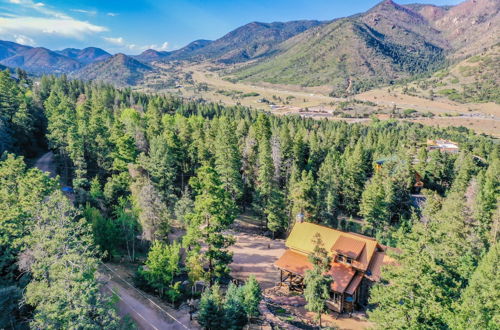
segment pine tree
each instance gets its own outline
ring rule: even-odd
[[[228,192],[224,188],[216,172],[212,167],[205,165],[200,168],[197,172],[197,176],[191,179],[190,183],[196,195],[194,205],[194,211],[186,216],[188,224],[187,232],[184,238],[184,246],[188,246],[196,253],[202,254],[208,265],[207,277],[210,284],[229,273],[228,265],[232,262],[232,254],[226,249],[234,242],[231,238],[223,234],[223,231],[227,229],[233,222],[236,216],[236,207]],[[207,245],[206,251],[201,252],[201,245],[202,243]]]
[[[340,210],[340,198],[342,182],[341,161],[339,156],[334,152],[329,152],[319,170],[317,183],[315,187],[318,200],[319,218],[327,224],[331,225],[336,220]]]
[[[214,284],[211,288],[207,288],[203,293],[201,297],[199,305],[198,318],[198,322],[204,329],[211,330],[217,330],[222,328],[224,324],[224,313],[222,297],[220,291],[218,284]]]
[[[496,159],[493,159],[487,170],[479,173],[478,178],[478,182],[479,190],[475,201],[474,218],[478,220],[480,224],[480,230],[481,236],[485,242],[491,244],[497,241],[500,233],[499,223],[500,221],[499,207],[500,201],[500,181],[498,173],[500,173],[500,160]]]
[[[493,244],[488,252],[482,259],[472,276],[467,287],[463,291],[460,300],[456,303],[452,317],[451,324],[452,328],[457,329],[497,329],[500,322],[500,315],[499,311],[500,301],[500,279],[498,276],[500,257],[500,243]]]
[[[343,208],[351,215],[355,215],[359,210],[359,202],[360,202],[364,184],[366,179],[365,164],[365,155],[361,140],[356,145],[353,151],[344,153],[344,158],[343,162],[344,166],[343,171],[342,199],[343,203]]]
[[[68,328],[72,327],[94,329],[106,328],[110,329],[119,328],[118,319],[109,299],[104,296],[100,289],[96,272],[98,265],[97,252],[94,247],[91,234],[90,227],[85,220],[81,219],[69,200],[60,192],[54,192],[43,205],[36,217],[36,221],[28,241],[28,247],[22,255],[20,264],[23,270],[30,272],[32,279],[26,289],[26,302],[34,307],[34,318],[30,325],[34,328]]]
[[[373,235],[375,231],[382,231],[389,221],[389,204],[387,203],[385,185],[386,180],[391,180],[383,175],[383,169],[377,171],[370,181],[366,185],[365,189],[362,194],[360,209],[360,215],[362,215],[367,224],[367,227],[371,229]]]
[[[244,306],[248,317],[250,318],[255,317],[259,315],[259,311],[258,307],[262,299],[262,294],[260,286],[254,275],[250,275],[243,287],[244,302]]]
[[[319,326],[321,327],[321,314],[327,311],[326,300],[330,299],[330,285],[332,281],[331,277],[324,274],[331,268],[331,259],[328,255],[328,253],[324,247],[321,237],[318,232],[313,238],[314,249],[313,253],[310,257],[310,259],[313,264],[313,270],[307,270],[304,278],[304,282],[306,286],[304,290],[304,296],[307,302],[306,309],[317,314],[317,318],[319,322]]]
[[[286,207],[284,197],[282,192],[277,189],[277,187],[273,187],[265,212],[266,213],[267,227],[272,233],[274,239],[276,233],[282,232],[286,230],[288,224],[288,220],[286,212]]]
[[[150,140],[150,148],[147,156],[142,154],[139,160],[140,165],[148,172],[151,181],[169,207],[172,207],[175,201],[176,186],[175,185],[179,170],[177,156],[174,149],[160,136],[156,136]]]
[[[242,166],[241,163],[241,157],[238,150],[237,141],[234,124],[226,118],[224,117],[219,120],[219,125],[215,142],[215,168],[223,184],[224,189],[228,191],[235,202],[239,202],[243,194],[243,184],[240,171]]]
[[[301,213],[306,221],[313,221],[316,216],[315,198],[314,183],[314,179],[311,172],[303,171],[301,177],[297,180],[291,182],[290,194],[289,197],[291,205],[292,218]]]
[[[247,316],[245,309],[244,302],[244,296],[243,287],[237,287],[234,283],[230,283],[228,287],[226,292],[225,299],[223,307],[224,311],[224,328],[226,329],[237,330],[241,329],[245,326],[248,321]]]

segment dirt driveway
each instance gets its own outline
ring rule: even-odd
[[[284,240],[273,240],[269,238],[255,234],[231,232],[234,236],[237,242],[229,248],[233,253],[233,262],[230,266],[231,270],[231,275],[235,278],[242,280],[246,280],[250,274],[254,274],[261,285],[263,289],[275,286],[279,281],[279,270],[273,266],[274,262],[282,255],[285,250]]]

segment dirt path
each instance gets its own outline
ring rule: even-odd
[[[110,267],[104,264],[100,270],[101,278],[104,282],[104,286],[105,290],[114,292],[119,298],[118,304],[119,312],[121,316],[129,315],[135,322],[139,329],[153,330],[164,329],[181,330],[197,328],[190,323],[188,312],[175,310],[166,306],[156,299],[148,295],[137,289],[117,272]]]

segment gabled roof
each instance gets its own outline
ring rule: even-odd
[[[310,270],[313,269],[313,265],[308,259],[307,255],[295,252],[292,250],[286,250],[282,256],[275,262],[275,266],[281,269],[303,276],[306,270]]]
[[[362,241],[364,245],[355,259],[353,258],[352,266],[363,271],[367,270],[375,251],[379,250],[383,250],[375,239],[360,234],[343,232],[335,229],[307,222],[295,224],[285,244],[289,248],[307,255],[312,253],[314,249],[313,238],[319,232],[325,248],[333,257],[337,252],[332,249],[336,243],[338,239],[342,237],[342,241],[341,247],[349,251],[357,252]]]
[[[336,292],[343,293],[346,289],[350,283],[357,271],[346,265],[336,262],[332,262],[332,266],[330,270],[326,273],[331,276],[333,280],[331,285],[331,289]]]
[[[312,263],[308,260],[308,256],[304,254],[291,250],[286,250],[284,254],[274,263],[279,268],[293,273],[304,277],[306,270],[314,269]],[[346,265],[335,262],[332,262],[331,267],[327,274],[331,276],[333,280],[331,284],[331,289],[336,292],[343,293],[350,284],[357,271]]]
[[[331,250],[339,254],[346,256],[353,259],[357,259],[365,246],[365,242],[361,240],[341,235],[336,241]]]

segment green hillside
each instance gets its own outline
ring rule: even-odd
[[[246,67],[236,73],[236,78],[254,82],[261,81],[279,84],[292,84],[310,86],[331,85],[335,96],[350,94],[363,91],[382,83],[389,83],[435,69],[444,63],[446,42],[440,40],[437,32],[426,25],[421,16],[389,1],[381,4],[365,14],[335,21],[325,26],[312,29],[283,43],[280,50],[280,54],[266,61]]]
[[[432,98],[447,98],[453,101],[462,103],[477,102],[494,102],[500,104],[500,45],[496,45],[483,53],[470,57],[443,70],[436,72],[431,78],[418,80],[402,87],[402,91],[407,94]]]

